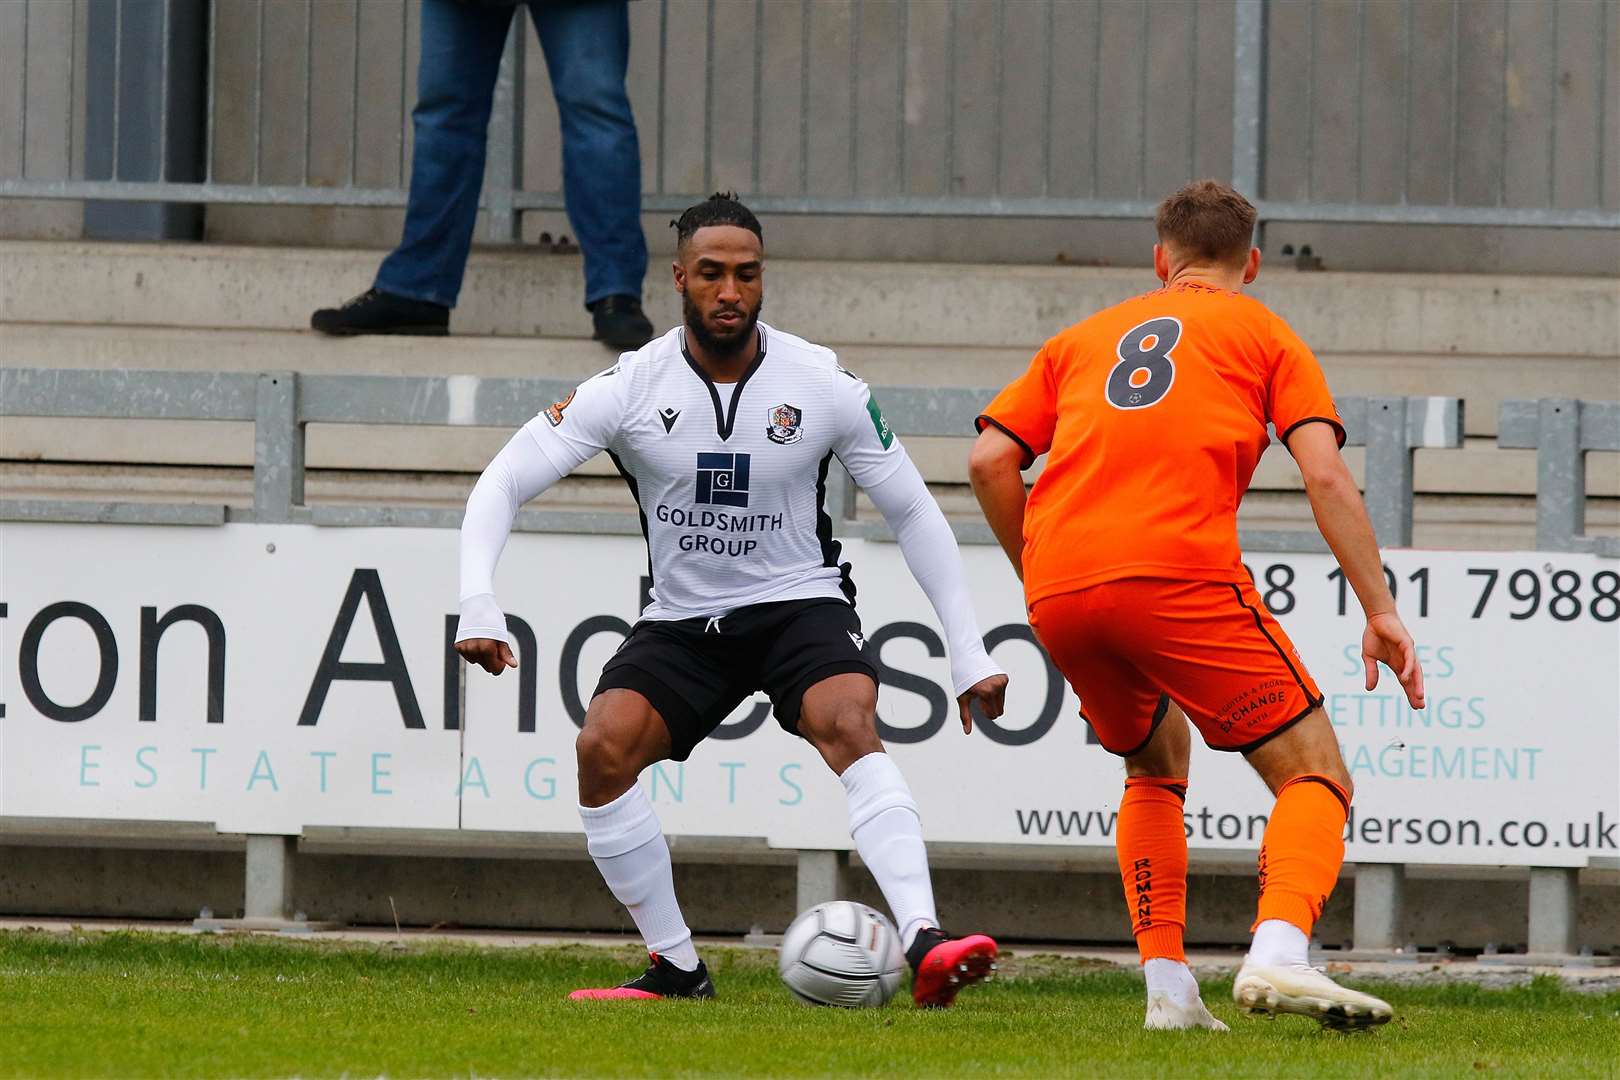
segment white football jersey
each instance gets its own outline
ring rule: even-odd
[[[839,366],[833,351],[759,323],[762,353],[735,384],[715,384],[684,348],[684,329],[673,330],[590,379],[527,425],[547,458],[564,475],[604,449],[612,456],[639,506],[649,554],[653,601],[641,617],[655,621],[717,616],[751,604],[822,597],[854,600],[855,590],[823,504],[829,464],[835,454],[862,488],[884,482],[907,458],[865,383]]]

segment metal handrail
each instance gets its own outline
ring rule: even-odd
[[[253,420],[255,424],[254,509],[246,515],[223,508],[165,504],[8,500],[0,504],[0,520],[141,520],[146,506],[153,522],[215,524],[228,520],[310,523],[335,526],[406,525],[450,528],[460,524],[459,510],[304,504],[304,432],[309,423],[517,427],[534,415],[538,408],[567,394],[571,384],[557,379],[489,378],[467,375],[433,376],[306,375],[291,372],[231,373],[0,368],[0,416],[78,417],[132,419]],[[1447,397],[1345,397],[1337,400],[1349,445],[1367,448],[1366,502],[1380,542],[1386,546],[1409,546],[1413,532],[1413,452],[1423,448],[1459,448],[1463,442],[1463,401]],[[924,437],[971,437],[976,417],[997,392],[990,388],[898,386],[881,390],[885,413],[899,432]],[[527,511],[516,522],[520,530],[627,534],[640,532],[634,514]],[[854,483],[843,473],[829,488],[830,510],[848,535],[889,539],[883,522],[856,520]],[[1322,551],[1326,546],[1315,530],[1244,531],[1244,548],[1256,551]],[[994,543],[983,524],[958,522],[954,524],[960,542]]]

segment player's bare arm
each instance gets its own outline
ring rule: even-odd
[[[1423,676],[1412,638],[1397,615],[1395,602],[1384,577],[1375,535],[1358,488],[1340,454],[1334,431],[1324,423],[1308,423],[1293,431],[1287,444],[1301,471],[1317,524],[1362,606],[1367,620],[1362,646],[1367,691],[1375,688],[1379,680],[1378,663],[1383,663],[1395,673],[1413,709],[1425,707]]]
[[[1023,447],[997,427],[988,424],[978,437],[970,453],[969,473],[972,489],[992,531],[1019,578],[1023,578],[1022,558],[1024,515],[1027,495],[1022,473],[1027,455]]]

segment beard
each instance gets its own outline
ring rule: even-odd
[[[708,355],[716,359],[728,359],[736,357],[744,351],[752,340],[763,304],[763,298],[735,329],[730,331],[716,331],[706,323],[698,307],[689,295],[683,295],[682,300],[684,321],[688,332]]]

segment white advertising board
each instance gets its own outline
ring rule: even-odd
[[[467,670],[452,662],[456,536],[452,531],[232,525],[219,528],[5,524],[0,537],[0,816],[204,821],[230,832],[292,833],[317,824],[578,832],[572,741],[602,664],[638,613],[646,555],[635,537],[519,534],[506,549],[499,580],[502,602],[534,638],[520,646],[521,667],[498,678]],[[1620,563],[1576,554],[1391,551],[1386,556],[1402,612],[1423,650],[1430,707],[1413,713],[1389,674],[1373,694],[1361,690],[1359,610],[1328,555],[1255,555],[1249,566],[1323,691],[1357,789],[1347,858],[1368,861],[1576,866],[1620,853]],[[860,614],[882,677],[879,710],[885,740],[913,786],[929,840],[997,844],[1109,845],[1123,774],[1119,762],[1089,740],[1074,697],[1032,642],[1016,581],[996,548],[962,549],[983,628],[1012,679],[1007,716],[961,735],[936,620],[893,544],[850,541]],[[642,778],[670,835],[762,837],[778,847],[847,848],[843,791],[810,746],[780,730],[762,698],[747,703],[686,762],[654,766]],[[1193,848],[1256,849],[1271,798],[1240,758],[1196,748],[1185,821]]]

